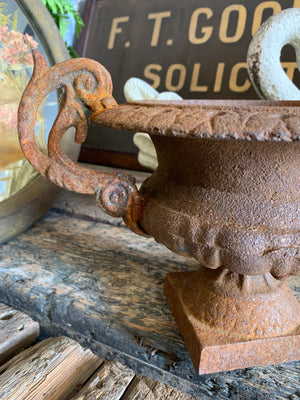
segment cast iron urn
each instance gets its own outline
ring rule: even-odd
[[[49,69],[40,53],[34,52],[35,69],[32,78],[23,95],[19,109],[19,133],[21,146],[27,158],[40,173],[61,187],[82,193],[95,193],[97,203],[104,212],[116,217],[123,217],[128,227],[138,234],[150,236],[176,253],[196,259],[200,263],[199,270],[167,274],[165,284],[165,293],[198,374],[300,359],[300,305],[284,280],[300,272],[300,102],[228,101],[134,102],[118,106],[112,96],[112,86],[109,74],[103,66],[92,60],[84,59],[68,60]],[[82,108],[87,107],[92,111],[91,120],[96,123],[116,128],[150,133],[157,151],[159,166],[137,191],[133,177],[117,172],[106,173],[89,170],[75,164],[60,150],[60,139],[69,127],[76,126],[76,141],[82,143],[86,136],[87,121]],[[63,87],[62,107],[49,136],[48,155],[43,154],[35,142],[34,127],[38,107],[48,94],[59,87]]]

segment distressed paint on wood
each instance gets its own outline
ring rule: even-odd
[[[69,333],[80,342],[92,348],[98,354],[117,359],[130,366],[137,372],[170,384],[198,398],[205,399],[215,396],[219,399],[284,399],[300,395],[299,376],[300,362],[264,367],[256,367],[198,377],[195,373],[188,354],[163,294],[163,282],[167,272],[196,269],[198,264],[191,259],[185,259],[172,253],[152,240],[138,237],[122,226],[113,226],[101,211],[96,220],[84,204],[91,204],[92,199],[88,196],[80,199],[80,208],[74,213],[68,213],[68,208],[61,203],[54,205],[59,212],[51,212],[30,230],[0,247],[0,299],[38,317],[45,333],[55,329],[56,333]],[[290,284],[296,295],[300,293],[300,278],[292,278]],[[72,193],[64,192],[64,202],[76,205]]]
[[[29,346],[39,335],[39,324],[27,315],[19,311],[13,309],[0,302],[0,365],[4,364],[7,360],[23,349]]]
[[[31,347],[14,357],[0,368],[0,400],[63,400],[67,398],[75,392],[83,385],[100,365],[103,362],[89,350],[82,348],[79,344],[68,338],[64,337],[47,339]]]

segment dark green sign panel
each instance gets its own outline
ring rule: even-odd
[[[119,94],[127,79],[134,76],[144,79],[159,91],[169,90],[178,92],[183,98],[257,98],[247,77],[246,60],[247,49],[253,35],[264,20],[285,8],[300,6],[300,0],[267,1],[251,0],[238,1],[204,0],[164,0],[160,1],[150,0],[104,0],[96,2],[85,55],[96,59],[104,64],[112,74],[113,81]],[[285,49],[282,59],[283,66],[294,80],[299,82],[299,73],[296,67],[295,58],[292,49]]]
[[[85,48],[84,55],[95,59],[102,63],[111,73],[114,86],[114,94],[118,102],[124,102],[123,89],[126,80],[132,77],[138,77],[146,81],[159,91],[176,91],[184,98],[206,98],[241,99],[258,98],[249,81],[246,65],[247,50],[252,37],[264,20],[283,9],[300,6],[300,0],[263,1],[255,0],[227,1],[219,0],[100,0],[95,2]],[[282,53],[281,61],[290,78],[299,85],[300,74],[296,66],[294,50],[290,47],[285,47]]]

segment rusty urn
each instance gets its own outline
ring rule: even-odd
[[[112,96],[112,86],[109,75],[105,68],[93,60],[75,59],[64,62],[49,69],[40,53],[34,52],[35,67],[33,76],[24,93],[19,108],[19,129],[20,143],[27,158],[41,174],[63,188],[84,193],[95,193],[97,203],[103,211],[116,217],[123,217],[128,227],[138,234],[150,236],[174,252],[187,257],[194,257],[200,264],[196,271],[171,273],[166,276],[165,293],[197,372],[201,374],[300,359],[300,304],[284,280],[290,276],[300,274],[300,102],[238,101],[213,101],[133,102],[117,106]],[[82,107],[88,107],[92,112],[91,121],[110,127],[150,133],[156,148],[159,166],[138,190],[132,177],[118,172],[105,173],[88,170],[73,163],[60,149],[60,139],[69,127],[76,126],[76,141],[80,143],[85,140],[87,123]],[[60,87],[64,89],[62,107],[49,135],[48,156],[42,153],[35,142],[34,127],[38,106],[49,92]]]
[[[212,102],[186,101],[178,103],[166,102],[157,103],[137,102],[106,111],[94,117],[95,121],[102,124],[150,133],[158,155],[158,167],[149,179],[144,182],[139,193],[143,200],[143,205],[139,223],[142,230],[176,253],[196,259],[201,266],[197,271],[167,274],[165,285],[165,293],[198,373],[206,373],[258,364],[273,363],[292,360],[300,356],[300,305],[284,281],[289,276],[300,272],[300,177],[298,165],[300,158],[300,103],[236,102],[216,101]]]

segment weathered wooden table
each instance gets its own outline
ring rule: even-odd
[[[0,303],[0,400],[137,400],[195,400],[194,398],[164,384],[147,377],[135,374],[133,370],[114,360],[104,361],[72,339],[62,336],[48,338],[39,342],[39,324],[35,322],[26,314]],[[37,343],[31,343],[36,339]]]
[[[39,322],[43,337],[65,335],[76,340],[102,358],[115,360],[127,365],[137,373],[151,377],[203,400],[212,398],[223,399],[287,399],[292,400],[300,398],[300,361],[273,366],[256,367],[202,376],[196,375],[184,344],[170,311],[163,293],[164,278],[167,272],[196,269],[198,264],[192,259],[185,259],[172,253],[152,240],[136,236],[124,226],[121,220],[116,220],[105,215],[96,207],[93,196],[85,196],[62,191],[52,209],[32,228],[0,247],[0,301],[26,312]],[[292,278],[290,284],[296,295],[300,296],[300,278]],[[143,180],[145,175],[140,172],[138,179]]]

